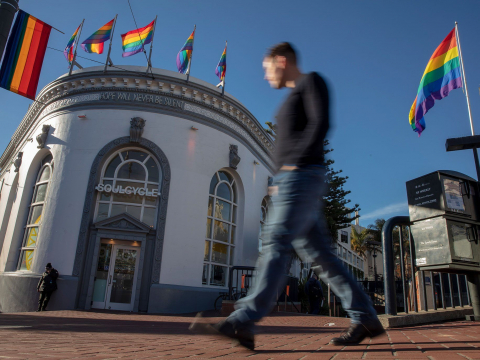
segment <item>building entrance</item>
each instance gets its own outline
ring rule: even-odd
[[[98,261],[94,283],[92,308],[114,310],[133,311],[139,258],[141,249],[139,246],[132,246],[121,244],[116,244],[114,240],[107,243],[102,242],[100,245]]]

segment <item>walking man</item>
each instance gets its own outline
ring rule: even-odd
[[[320,282],[314,273],[311,278],[306,281],[305,286],[305,294],[309,297],[310,310],[310,314],[318,315],[320,308],[320,301],[324,299],[322,287]]]
[[[269,313],[275,302],[277,293],[281,293],[285,283],[285,270],[290,258],[290,253],[293,248],[304,262],[314,262],[313,270],[341,299],[343,307],[351,317],[351,325],[346,333],[331,340],[332,344],[341,346],[357,344],[367,337],[375,337],[385,332],[368,298],[335,255],[331,253],[331,237],[324,218],[322,197],[326,191],[323,143],[329,127],[329,97],[326,83],[318,73],[302,74],[297,64],[296,52],[289,43],[281,43],[271,48],[263,59],[265,78],[274,89],[289,88],[290,92],[279,110],[276,118],[278,127],[275,155],[275,159],[278,170],[270,191],[272,196],[274,212],[272,222],[268,226],[268,233],[263,256],[258,263],[258,276],[255,286],[247,296],[236,303],[236,310],[226,319],[214,325],[204,324],[197,320],[191,326],[192,331],[217,334],[237,340],[248,349],[254,349],[254,324]]]
[[[39,303],[37,311],[45,311],[52,294],[57,289],[57,285],[56,281],[58,277],[58,271],[52,267],[51,263],[48,263],[45,268],[45,271],[42,276],[37,286],[37,291],[40,292]]]

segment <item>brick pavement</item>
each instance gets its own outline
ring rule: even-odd
[[[196,358],[201,359],[223,358],[228,359],[356,359],[406,359],[410,360],[423,359],[433,360],[480,359],[480,324],[463,321],[449,322],[388,330],[387,335],[372,340],[368,339],[358,346],[337,347],[327,343],[349,325],[349,319],[312,316],[303,316],[281,313],[266,318],[259,324],[255,352],[233,345],[230,341],[210,336],[194,335],[187,330],[193,316],[167,316],[140,314],[76,311],[54,311],[56,312],[0,314],[0,359],[149,359],[153,358],[168,359]],[[212,322],[219,318],[211,317]]]

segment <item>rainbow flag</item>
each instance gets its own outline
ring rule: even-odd
[[[182,48],[177,55],[176,63],[178,71],[183,74],[187,74],[186,73],[188,69],[193,49],[193,44],[194,40],[195,30],[194,30],[187,40],[185,44]]]
[[[19,10],[8,40],[2,65],[0,69],[0,87],[1,87],[28,98],[34,101],[46,49],[51,30],[51,26],[43,22],[23,11]]]
[[[411,108],[409,115],[409,121],[412,129],[420,134],[425,128],[425,123],[424,116],[434,105],[436,100],[440,100],[448,96],[451,90],[463,87],[462,86],[460,62],[455,33],[455,29],[453,29],[436,49],[429,61],[422,77],[415,100]]]
[[[104,42],[109,40],[111,36],[112,29],[115,19],[113,19],[107,23],[95,32],[80,45],[87,53],[92,53],[103,54]]]
[[[76,43],[76,38],[80,29],[81,25],[79,25],[79,26],[74,33],[68,42],[66,47],[64,51],[64,54],[69,64],[71,64],[73,60],[75,43]]]
[[[149,24],[145,27],[130,31],[126,33],[121,35],[122,39],[122,44],[123,52],[122,57],[127,57],[143,51],[145,45],[149,44],[152,40],[153,36],[153,32],[155,20]]]
[[[216,68],[215,73],[223,83],[224,80],[226,71],[226,52],[227,48],[226,46],[222,54],[219,62]]]

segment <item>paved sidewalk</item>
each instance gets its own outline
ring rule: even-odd
[[[298,316],[282,313],[268,317],[259,324],[256,351],[248,351],[225,340],[210,336],[193,335],[187,330],[193,316],[168,316],[99,312],[73,311],[54,311],[56,312],[0,314],[0,359],[73,359],[77,358],[94,359],[148,359],[152,358],[169,359],[189,358],[208,359],[216,358],[235,359],[245,358],[256,359],[405,359],[411,360],[422,359],[434,360],[480,359],[480,324],[462,321],[393,329],[387,331],[387,335],[372,340],[368,339],[358,346],[338,347],[328,344],[331,338],[339,334],[349,323],[349,319],[314,316]],[[219,318],[211,318],[212,322]]]

